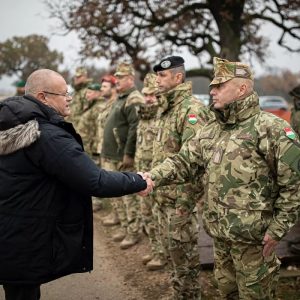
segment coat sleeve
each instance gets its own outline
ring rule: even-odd
[[[100,197],[116,197],[137,192],[145,189],[147,185],[140,175],[129,172],[117,172],[107,171],[98,167],[88,156],[81,147],[71,135],[63,130],[60,130],[54,134],[50,133],[42,134],[37,143],[31,148],[30,155],[37,165],[43,169],[49,176],[60,181],[76,191],[83,194]]]

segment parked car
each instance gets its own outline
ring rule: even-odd
[[[208,106],[210,101],[210,95],[208,94],[194,94],[195,97],[201,101],[204,105]]]
[[[259,103],[262,110],[270,112],[287,121],[290,122],[291,112],[288,103],[283,97],[279,96],[260,96],[259,99]]]

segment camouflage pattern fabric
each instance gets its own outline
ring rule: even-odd
[[[219,57],[214,57],[213,61],[214,65],[214,77],[211,83],[210,82],[210,86],[213,85],[223,83],[237,77],[242,78],[253,80],[254,78],[251,70],[249,66],[240,62],[231,62],[225,59],[217,58]]]
[[[266,233],[276,240],[280,240],[298,220],[300,200],[300,150],[299,141],[287,122],[271,114],[260,110],[257,94],[255,92],[244,99],[236,101],[227,106],[223,112],[213,110],[216,118],[211,120],[201,129],[197,132],[196,136],[183,146],[179,153],[170,157],[162,164],[151,170],[156,186],[172,182],[182,182],[186,179],[193,177],[205,170],[204,180],[206,195],[203,210],[203,222],[207,233],[215,239],[253,246],[262,244],[263,237]],[[240,299],[249,299],[243,296],[245,285],[243,290],[239,288],[243,283],[238,282]],[[256,279],[259,285],[260,276],[258,272]],[[234,264],[233,268],[238,268]]]
[[[201,197],[203,193],[203,189],[202,185],[189,184],[174,185],[158,188],[156,192],[155,200],[158,204],[159,232],[159,238],[165,249],[166,255],[171,260],[172,266],[172,272],[171,277],[174,293],[174,299],[199,299],[200,295],[199,275],[200,269],[199,253],[198,249],[196,223],[191,221],[194,217],[194,210],[196,203]],[[208,117],[208,112],[199,101],[193,98],[191,93],[192,89],[191,83],[187,82],[179,85],[172,90],[162,95],[160,101],[163,103],[161,111],[157,118],[156,126],[158,130],[157,136],[153,144],[153,156],[152,167],[156,166],[162,162],[165,158],[178,152],[184,142],[194,136],[196,131],[203,126]],[[184,210],[186,214],[182,219],[174,213],[176,208]]]
[[[125,76],[130,75],[135,76],[135,71],[133,65],[127,62],[121,62],[123,63],[119,63],[116,69],[114,76]]]
[[[157,132],[157,128],[155,127],[156,119],[156,115],[158,108],[158,104],[154,105],[145,105],[141,106],[139,114],[140,114],[140,119],[137,130],[137,140],[135,158],[135,170],[144,172],[150,170],[151,166],[152,159],[153,145],[153,141],[156,137]],[[138,197],[140,202],[142,222],[146,232],[147,232],[150,244],[152,257],[160,257],[162,260],[164,256],[162,247],[158,238],[158,224],[157,215],[154,209],[155,193],[146,197]]]
[[[78,123],[77,131],[80,135],[82,139],[85,150],[91,157],[96,154],[99,154],[98,150],[99,140],[99,135],[97,134],[98,120],[99,113],[103,111],[106,106],[106,102],[104,98],[100,98],[93,101],[93,105],[86,111],[82,115]]]
[[[70,104],[71,114],[71,115],[66,118],[67,121],[72,123],[75,129],[77,130],[80,119],[83,113],[87,108],[87,101],[85,97],[87,88],[88,82],[87,83],[81,84],[75,91],[72,96],[72,100]]]
[[[116,213],[120,221],[122,227],[129,236],[135,237],[139,234],[141,221],[139,212],[140,210],[140,204],[138,200],[138,195],[129,195],[125,196],[116,198],[112,198],[112,203],[113,209]],[[105,158],[101,158],[101,164],[103,169],[114,171],[119,171],[122,165],[122,162],[109,159]]]
[[[262,253],[263,249],[263,245],[251,245],[237,242],[214,239],[214,274],[217,281],[220,294],[220,299],[237,299],[255,299],[259,300],[268,299],[276,299],[275,294],[276,287],[279,277],[280,262],[276,257],[274,252],[270,257],[263,258]],[[233,264],[236,268],[232,268]]]

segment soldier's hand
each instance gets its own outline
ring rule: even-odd
[[[266,234],[265,234],[264,238],[262,244],[263,242],[264,247],[263,248],[263,256],[266,257],[270,256],[274,251],[275,248],[278,243],[278,241],[274,240],[270,235]]]
[[[145,179],[147,183],[147,188],[144,190],[138,193],[138,195],[143,196],[141,197],[145,197],[147,196],[152,192],[155,185],[154,183],[148,175],[144,175],[148,173],[144,173],[138,172],[139,175],[143,177],[144,181]]]

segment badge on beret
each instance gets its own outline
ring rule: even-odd
[[[284,128],[284,130],[286,134],[287,137],[291,139],[295,139],[296,135],[295,134],[291,128],[287,127],[288,128]]]
[[[161,63],[161,67],[165,69],[169,68],[171,65],[171,61],[167,60],[166,60]]]
[[[197,123],[197,118],[195,114],[189,114],[188,117],[188,122],[193,125]]]

